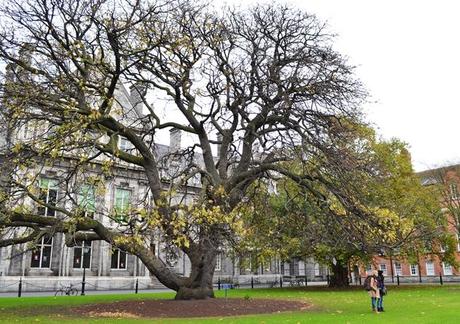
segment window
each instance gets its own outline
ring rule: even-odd
[[[111,264],[111,269],[126,269],[126,264],[127,256],[126,252],[119,249],[112,249]]]
[[[402,267],[400,263],[399,262],[395,262],[394,266],[395,268],[395,274],[401,276],[402,274]]]
[[[385,264],[380,264],[380,270],[384,273],[382,274],[386,276],[387,274],[387,265]]]
[[[455,200],[459,198],[458,190],[457,185],[456,183],[450,183],[449,186],[450,195],[451,199]]]
[[[263,262],[262,267],[262,268],[264,272],[268,272],[272,271],[272,264],[273,264],[271,259],[270,259],[267,261]]]
[[[240,274],[245,274],[251,271],[252,270],[252,266],[251,257],[241,257],[240,260]]]
[[[315,263],[314,266],[314,276],[320,276],[320,265],[319,263]]]
[[[372,271],[372,266],[373,265],[369,264],[366,266],[366,272],[368,272]]]
[[[434,270],[434,265],[432,261],[427,261],[426,264],[426,273],[428,276],[432,276],[435,275]]]
[[[443,273],[444,275],[448,275],[449,276],[453,274],[452,271],[452,266],[450,264],[443,262],[442,265],[443,269]]]
[[[126,219],[126,215],[129,209],[130,205],[130,201],[131,191],[127,189],[119,188],[117,188],[115,194],[115,208],[116,219],[122,221]]]
[[[216,257],[216,260],[215,271],[221,271],[222,269],[222,254],[220,253],[218,253]]]
[[[88,185],[82,185],[79,191],[77,199],[78,207],[84,212],[84,216],[93,218],[96,210],[95,205],[95,197],[94,186]]]
[[[444,246],[441,242],[440,247],[440,252],[444,253],[446,250],[446,246]]]
[[[418,275],[418,265],[414,264],[411,264],[410,267],[410,272],[412,276],[414,276]]]
[[[129,141],[124,137],[120,136],[119,139],[119,145],[118,145],[120,150],[124,152],[129,152],[133,150],[134,148],[134,147],[130,141]]]
[[[57,200],[57,181],[52,179],[41,178],[39,182],[40,193],[39,198],[43,203],[49,205],[56,206]],[[40,205],[37,211],[39,215],[54,217],[56,213],[55,209]]]
[[[291,265],[289,263],[285,262],[283,262],[283,268],[282,268],[284,272],[282,272],[284,276],[285,275],[290,275],[290,269]]]
[[[278,194],[277,183],[275,181],[271,180],[269,180],[268,185],[268,189],[271,194],[279,195]]]
[[[32,251],[31,264],[31,268],[50,268],[51,263],[52,249],[52,237],[48,235],[44,235],[41,239],[36,249]]]
[[[82,268],[90,268],[91,264],[91,256],[92,246],[91,242],[82,241],[77,243],[74,248],[73,268],[81,269]]]

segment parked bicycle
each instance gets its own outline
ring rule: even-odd
[[[305,286],[305,279],[301,278],[299,279],[292,279],[290,282],[290,286],[293,287],[298,287]]]
[[[65,295],[70,296],[74,296],[78,295],[79,290],[78,289],[74,287],[75,286],[71,284],[68,286],[62,286],[55,292],[55,296],[63,296]]]

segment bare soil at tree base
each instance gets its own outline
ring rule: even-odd
[[[295,311],[302,311],[310,309],[311,305],[303,301],[289,300],[263,299],[223,298],[214,298],[214,299],[178,301],[174,300],[154,300],[132,301],[124,301],[109,303],[94,304],[75,307],[69,309],[70,314],[74,315],[92,317],[133,318],[177,318],[200,317],[208,317],[231,316],[257,314],[264,314]]]

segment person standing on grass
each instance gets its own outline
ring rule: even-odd
[[[369,295],[371,298],[372,311],[375,311],[376,313],[380,313],[377,307],[380,297],[379,291],[377,283],[377,271],[373,270],[370,275],[366,278],[366,285],[369,287],[365,289],[368,290]]]
[[[384,311],[383,306],[383,297],[386,293],[386,288],[384,282],[384,278],[382,269],[378,271],[377,280],[377,286],[379,290],[379,297],[380,297],[377,302],[377,309],[379,312],[383,312]]]

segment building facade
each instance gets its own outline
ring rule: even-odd
[[[388,277],[394,282],[399,280],[403,282],[421,282],[460,281],[460,270],[442,259],[447,247],[438,242],[433,242],[431,248],[434,253],[430,254],[425,254],[421,253],[417,260],[410,261],[404,258],[400,258],[396,255],[392,257],[375,256],[370,264],[360,269],[360,275],[364,277],[369,270],[382,270],[383,274]],[[437,191],[440,192],[440,207],[446,218],[446,225],[445,229],[453,240],[451,245],[456,259],[460,264],[460,240],[459,236],[460,224],[460,196],[459,192],[460,184],[460,165],[458,164],[424,171],[417,173],[423,186],[436,186]]]
[[[136,283],[140,289],[163,287],[137,257],[115,248],[105,241],[76,242],[72,248],[66,245],[65,234],[57,233],[53,235],[46,235],[34,245],[22,244],[0,248],[0,291],[16,291],[18,280],[22,280],[24,291],[55,290],[62,285],[74,284],[79,285],[85,276],[86,289],[108,290],[113,289],[134,289]],[[84,210],[84,216],[96,219],[107,226],[116,226],[111,219],[104,216],[113,211],[121,217],[128,207],[149,199],[147,179],[142,169],[120,162],[115,165],[112,173],[104,177],[103,190],[99,192],[97,187],[83,183],[75,186],[74,203]],[[327,273],[326,269],[310,259],[304,260],[293,258],[288,262],[275,259],[263,265],[254,266],[237,257],[231,255],[230,251],[222,251],[217,258],[214,281],[231,281],[247,285],[255,275],[262,282],[273,282],[282,276],[291,277],[306,277],[310,280],[324,280]],[[70,198],[63,179],[67,179],[69,167],[72,162],[72,155],[67,160],[58,162],[50,166],[43,166],[37,172],[40,197],[47,205],[60,206],[69,206]],[[174,250],[164,244],[160,235],[153,234],[149,239],[151,250],[167,264],[177,274],[188,276],[190,269],[190,262],[185,254],[178,249]],[[130,92],[123,86],[119,86],[117,90],[118,103],[125,112],[123,118],[139,119],[143,110],[139,105],[139,93],[132,88]],[[22,125],[6,138],[0,135],[2,148],[20,141],[26,141],[35,136],[40,136],[40,130],[29,125]],[[181,148],[181,132],[174,129],[170,132],[170,145],[155,144],[157,157],[167,156]],[[59,212],[45,206],[38,206],[30,201],[37,214],[52,217],[60,217]],[[187,192],[193,200],[193,193],[199,191],[200,180],[192,177],[188,183]],[[125,151],[133,150],[129,142],[121,138],[117,144],[119,149]],[[165,176],[181,161],[171,160],[162,171]],[[102,168],[104,161],[95,159],[93,163],[96,170]],[[198,154],[196,163],[202,163]],[[164,182],[165,189],[170,183]],[[87,175],[91,176],[91,169]]]

